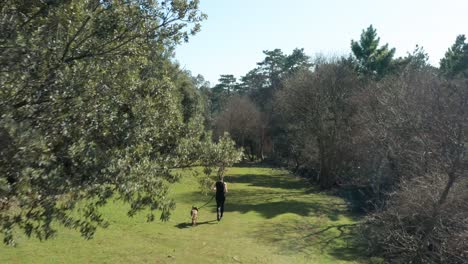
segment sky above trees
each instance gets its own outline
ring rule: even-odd
[[[389,47],[396,47],[396,56],[403,56],[414,50],[416,45],[422,46],[429,55],[431,64],[438,66],[440,60],[459,34],[468,34],[467,21],[465,13],[468,8],[468,2],[464,0],[448,0],[380,1],[364,0],[348,1],[332,0],[328,1],[294,0],[287,1],[271,0],[215,0],[217,1],[201,0],[201,10],[208,15],[208,20],[204,21],[201,32],[176,49],[176,58],[184,68],[191,71],[194,75],[201,74],[214,86],[221,74],[234,74],[237,78],[246,74],[248,70],[255,67],[256,62],[261,61],[264,55],[261,51],[279,48],[289,54],[294,48],[304,48],[306,53],[312,55],[319,53],[330,55],[343,55],[351,52],[351,39],[358,40],[363,29],[372,24],[381,38],[381,44],[389,43]]]

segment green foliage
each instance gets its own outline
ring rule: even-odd
[[[211,102],[212,110],[211,108],[212,113],[217,113],[221,112],[231,94],[237,91],[238,84],[235,77],[232,75],[221,75],[219,79],[219,83],[211,89]]]
[[[284,54],[279,48],[271,51],[264,51],[265,57],[263,61],[257,63],[258,67],[252,70],[243,77],[242,76],[242,81],[249,91],[252,98],[262,110],[270,111],[271,106],[271,100],[275,91],[281,87],[282,81],[301,69],[307,69],[311,67],[310,58],[305,54],[303,49],[294,49],[291,55]]]
[[[359,41],[351,40],[351,48],[354,55],[356,59],[357,65],[357,70],[362,74],[367,76],[371,76],[379,78],[383,76],[389,72],[393,57],[395,53],[395,48],[389,49],[387,43],[379,48],[380,39],[377,35],[377,31],[375,30],[371,24],[366,30],[363,30]]]
[[[202,128],[200,101],[189,77],[170,62],[173,46],[199,30],[199,24],[205,17],[198,9],[198,1],[101,1],[97,0],[79,1],[18,1],[6,0],[0,8],[0,87],[0,141],[2,145],[0,152],[0,224],[6,243],[13,244],[12,228],[19,227],[29,236],[46,239],[56,234],[52,224],[57,222],[69,228],[80,230],[83,236],[91,238],[96,228],[107,226],[98,210],[111,196],[130,204],[129,216],[144,209],[149,209],[148,220],[154,219],[154,211],[160,210],[160,220],[167,220],[175,202],[168,197],[168,186],[179,178],[169,169],[193,163]]]
[[[406,71],[404,70],[417,70],[415,71],[426,69],[430,67],[428,54],[425,51],[423,47],[416,45],[415,49],[410,54],[408,51],[407,56],[406,56],[402,58],[401,57],[394,60],[393,65],[393,67],[396,73],[402,73]]]
[[[221,90],[227,93],[228,96],[235,90],[237,85],[236,80],[236,79],[233,75],[227,74],[229,75],[221,75],[219,79],[219,84],[216,85],[213,89],[217,90]]]
[[[468,42],[465,43],[466,39],[465,35],[458,35],[455,42],[449,50],[445,54],[445,56],[441,59],[440,64],[440,70],[443,75],[450,77],[452,77],[458,74],[463,73],[468,77],[468,73],[466,71],[468,68]]]
[[[204,168],[204,176],[200,178],[200,185],[202,186],[202,190],[208,190],[214,180],[223,178],[228,167],[241,160],[243,153],[243,149],[237,149],[234,141],[230,137],[228,133],[225,133],[218,141],[217,143],[213,143],[209,137],[206,138],[202,145],[202,150],[203,152],[200,158],[201,163]],[[217,169],[216,176],[212,176],[212,172]]]

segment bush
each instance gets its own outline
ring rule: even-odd
[[[447,180],[445,176],[437,175],[422,177],[400,184],[400,191],[391,195],[387,205],[379,211],[369,216],[362,229],[362,233],[368,243],[368,248],[372,254],[384,257],[388,263],[468,263],[468,194],[466,190],[468,181],[462,181],[454,185],[451,192],[444,203],[440,204],[438,199],[444,191],[444,184]]]

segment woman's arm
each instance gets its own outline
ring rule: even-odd
[[[228,191],[227,184],[228,183],[224,182],[224,192],[227,193]]]

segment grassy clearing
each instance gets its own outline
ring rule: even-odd
[[[225,206],[225,215],[221,222],[216,222],[215,201],[200,210],[198,227],[192,228],[189,224],[190,220],[189,213],[191,206],[204,204],[210,197],[201,195],[197,190],[198,186],[195,179],[188,176],[173,187],[173,195],[178,205],[169,222],[157,222],[147,223],[144,214],[131,218],[126,217],[127,207],[119,203],[110,204],[102,211],[111,224],[107,229],[97,231],[94,239],[87,241],[81,238],[77,232],[60,228],[57,238],[43,242],[21,236],[15,249],[0,244],[0,263],[203,263],[363,263],[364,259],[359,256],[359,251],[353,244],[353,236],[345,226],[355,223],[357,219],[347,209],[342,199],[319,192],[301,179],[292,177],[282,170],[256,167],[236,168],[229,169],[227,178],[229,191]]]

